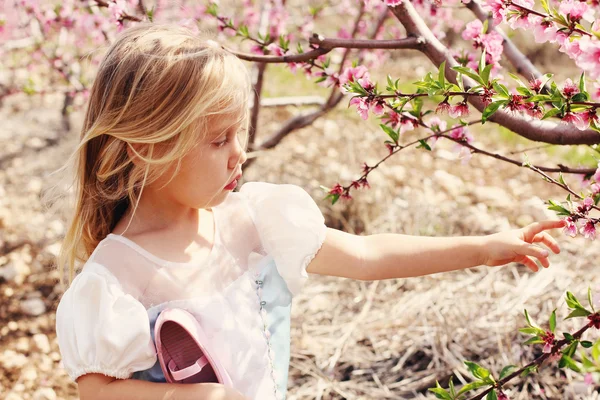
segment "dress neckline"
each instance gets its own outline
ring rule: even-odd
[[[213,256],[217,248],[220,244],[220,233],[218,221],[217,210],[216,212],[217,207],[212,207],[214,234],[213,244],[209,253],[204,259],[199,262],[178,262],[166,260],[157,256],[144,248],[132,240],[119,234],[109,233],[106,238],[118,241],[128,246],[152,261],[162,266],[187,267],[192,267],[196,268],[208,263]]]

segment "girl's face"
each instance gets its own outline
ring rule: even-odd
[[[210,208],[221,203],[234,188],[226,186],[241,175],[241,166],[248,159],[240,141],[245,137],[243,122],[238,115],[216,117],[208,126],[209,131],[207,137],[201,140],[182,160],[180,168],[171,181],[164,188],[160,189],[171,177],[175,170],[175,165],[170,168],[167,174],[148,187],[156,190],[161,196],[166,195],[174,202],[192,208]]]

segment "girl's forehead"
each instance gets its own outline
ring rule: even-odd
[[[238,114],[229,114],[219,115],[212,118],[208,121],[207,127],[209,136],[221,135],[225,133],[231,129],[242,127],[246,119],[245,114],[236,113]]]

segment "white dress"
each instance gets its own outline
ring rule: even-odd
[[[320,248],[325,238],[326,229],[323,216],[312,198],[299,186],[251,182],[243,185],[239,192],[230,193],[224,202],[213,208],[215,227],[215,241],[209,256],[199,263],[179,263],[162,260],[123,236],[111,234],[101,241],[63,296],[56,311],[56,330],[64,368],[73,380],[86,373],[100,373],[120,379],[129,378],[165,382],[156,354],[153,338],[154,321],[164,308],[183,308],[195,315],[208,337],[208,345],[229,373],[236,389],[251,399],[285,399],[289,362],[291,300],[301,289],[307,278],[306,267]]]

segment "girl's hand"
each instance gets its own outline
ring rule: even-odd
[[[545,248],[532,244],[535,243],[542,243],[556,254],[560,253],[560,249],[556,240],[545,231],[551,229],[560,228],[565,226],[565,221],[542,221],[533,223],[523,228],[488,235],[483,237],[484,242],[483,247],[484,261],[482,264],[489,266],[498,266],[513,262],[517,262],[525,265],[535,272],[540,270],[533,257],[537,258],[543,267],[549,268],[548,252]]]

